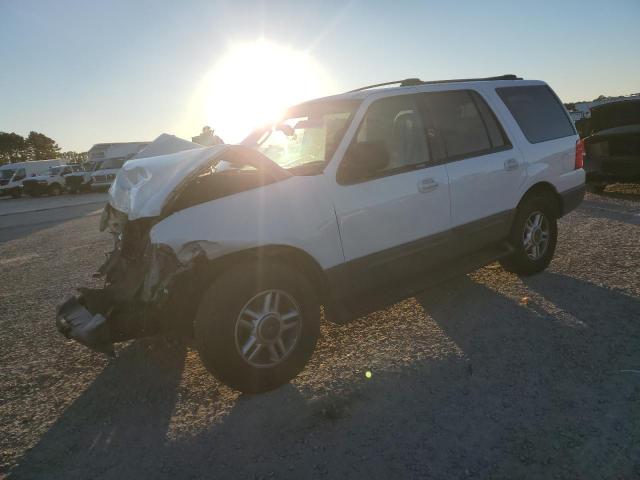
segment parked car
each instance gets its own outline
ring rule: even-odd
[[[426,82],[410,78],[394,88],[368,88],[308,102],[291,108],[279,122],[251,134],[242,145],[222,145],[127,162],[117,176],[99,227],[114,234],[115,248],[98,272],[105,277],[105,289],[81,289],[81,296],[68,299],[57,310],[57,327],[62,333],[102,352],[112,352],[112,343],[161,331],[191,331],[204,365],[225,384],[244,392],[261,392],[281,385],[296,375],[307,363],[318,340],[321,304],[327,319],[341,323],[358,314],[380,292],[400,297],[454,275],[464,274],[497,260],[509,271],[529,276],[545,269],[554,255],[558,232],[557,219],[578,206],[585,193],[582,147],[567,111],[545,82],[523,80],[511,75],[484,79]]]
[[[65,186],[68,192],[73,194],[83,192],[90,191],[92,179],[91,177],[92,173],[100,169],[102,161],[90,161],[81,165],[81,170],[65,175],[64,179],[65,181]]]
[[[10,195],[16,198],[20,197],[23,191],[23,182],[27,179],[47,173],[51,167],[59,166],[62,162],[56,159],[44,160],[23,162],[7,164],[0,166],[0,196],[5,195]]]
[[[92,172],[90,176],[91,177],[90,186],[91,190],[96,191],[103,191],[108,190],[112,183],[115,179],[117,174],[127,160],[127,158],[109,158],[102,161],[100,168]]]
[[[640,99],[628,99],[600,105],[592,108],[590,122],[591,134],[584,139],[586,153],[585,160],[585,169],[587,173],[587,179],[596,190],[603,190],[608,183],[623,181],[640,181]]]
[[[24,193],[34,197],[40,196],[44,194],[53,195],[60,195],[64,190],[65,183],[64,176],[70,173],[80,171],[81,167],[75,163],[71,165],[60,165],[50,168],[48,173],[29,178],[23,181],[23,189]]]

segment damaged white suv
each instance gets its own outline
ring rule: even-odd
[[[57,308],[58,330],[98,351],[112,352],[112,343],[159,332],[190,332],[206,367],[223,382],[244,392],[263,392],[287,382],[306,365],[318,340],[322,305],[326,319],[342,322],[372,307],[371,298],[396,299],[453,275],[463,274],[499,259],[506,269],[525,275],[542,271],[549,263],[556,249],[557,219],[576,207],[583,199],[585,174],[582,165],[582,147],[569,116],[552,90],[542,81],[528,81],[510,75],[494,78],[429,82],[410,79],[388,88],[367,88],[294,106],[278,123],[255,132],[240,146],[223,145],[127,162],[114,183],[99,227],[113,233],[116,246],[98,272],[105,277],[105,289],[84,289]]]

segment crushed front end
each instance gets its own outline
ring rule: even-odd
[[[68,338],[74,339],[94,350],[112,355],[114,343],[134,338],[144,337],[168,330],[179,324],[176,318],[191,312],[186,289],[178,286],[177,278],[192,266],[180,264],[171,250],[163,245],[153,245],[149,239],[149,232],[155,221],[152,217],[129,221],[126,215],[107,204],[103,212],[100,224],[100,231],[108,230],[114,237],[114,247],[94,276],[104,279],[104,287],[99,289],[79,288],[79,295],[71,297],[57,307],[56,324],[59,331]]]

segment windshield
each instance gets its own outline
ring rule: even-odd
[[[111,158],[103,161],[102,165],[98,168],[96,169],[118,169],[122,167],[126,160],[123,158]]]
[[[64,167],[54,167],[50,168],[50,176],[57,176],[61,174],[62,172],[62,168]]]
[[[6,180],[10,180],[13,176],[16,170],[14,169],[4,169],[0,170],[0,178]]]
[[[359,101],[323,101],[304,104],[293,108],[277,123],[255,132],[243,143],[258,150],[281,167],[287,169],[295,169],[310,168],[313,173],[321,171],[333,155],[349,125],[355,111],[360,103]]]

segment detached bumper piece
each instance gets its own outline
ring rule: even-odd
[[[108,324],[106,318],[101,314],[92,314],[80,303],[77,297],[72,297],[57,307],[56,324],[58,331],[68,338],[73,339],[95,351],[114,356],[114,351]]]

